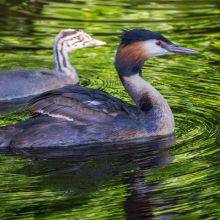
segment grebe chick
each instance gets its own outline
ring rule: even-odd
[[[5,147],[9,146],[12,148],[30,148],[64,146],[75,146],[93,144],[116,143],[122,141],[129,141],[141,138],[155,137],[167,135],[174,133],[174,120],[172,112],[168,104],[161,94],[151,85],[142,78],[141,73],[142,67],[145,61],[150,58],[156,56],[161,56],[170,53],[196,54],[197,52],[174,44],[159,33],[141,29],[135,29],[123,33],[121,41],[116,54],[115,66],[123,85],[128,93],[136,103],[136,106],[125,103],[121,100],[101,91],[77,85],[73,86],[66,86],[62,88],[50,91],[36,97],[30,102],[29,109],[33,112],[42,114],[41,115],[27,120],[14,126],[2,128],[0,135],[0,146]]]
[[[56,66],[56,70],[22,70],[4,71],[0,72],[0,102],[9,100],[32,96],[42,93],[46,91],[62,87],[69,84],[73,85],[78,83],[79,81],[76,71],[69,62],[68,57],[68,52],[82,48],[100,46],[105,44],[104,42],[94,39],[90,36],[84,32],[80,30],[70,29],[63,30],[56,36],[54,46],[54,57]]]

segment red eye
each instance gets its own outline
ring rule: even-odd
[[[156,41],[156,45],[161,45],[162,44],[161,41]]]

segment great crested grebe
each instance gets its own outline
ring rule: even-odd
[[[63,30],[56,36],[54,46],[54,57],[56,66],[56,70],[22,70],[4,71],[0,72],[0,101],[16,99],[36,95],[46,91],[62,87],[69,84],[75,85],[79,82],[78,76],[75,69],[70,65],[68,58],[68,52],[82,48],[100,46],[105,44],[104,42],[94,39],[90,36],[81,30],[69,29]]]
[[[105,143],[114,143],[142,138],[168,135],[174,133],[174,120],[171,109],[166,101],[160,93],[151,85],[144,80],[141,75],[142,67],[145,61],[151,57],[164,55],[172,52],[176,53],[195,54],[198,52],[174,44],[159,33],[141,29],[133,29],[135,30],[125,31],[122,35],[121,43],[117,51],[115,63],[115,67],[124,86],[128,93],[136,103],[136,106],[128,104],[102,91],[84,87],[79,85],[65,87],[47,92],[34,98],[29,105],[30,110],[41,115],[27,120],[16,125],[1,128],[0,137],[0,146],[4,147],[19,148],[49,147],[60,146],[74,146]]]

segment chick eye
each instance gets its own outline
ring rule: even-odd
[[[156,45],[161,45],[163,43],[160,41],[156,41]]]

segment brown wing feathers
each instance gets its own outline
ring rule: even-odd
[[[70,94],[65,94],[65,93],[61,95],[52,94],[48,94],[47,93],[45,97],[39,97],[34,100],[29,104],[29,108],[31,112],[35,112],[39,113],[46,114],[56,117],[65,118],[65,119],[75,121],[75,120],[83,122],[90,121],[94,121],[99,122],[108,121],[112,119],[112,115],[110,113],[109,115],[107,111],[101,111],[101,109],[89,106],[73,97],[73,92],[70,96]],[[74,95],[77,96],[77,94]]]
[[[42,94],[34,98],[29,104],[29,108],[31,112],[39,113],[44,114],[50,115],[53,117],[58,117],[77,122],[85,123],[92,122],[105,122],[110,121],[120,113],[124,113],[129,114],[131,106],[124,103],[116,98],[111,96],[104,92],[80,86],[67,86],[60,89],[50,91]]]

